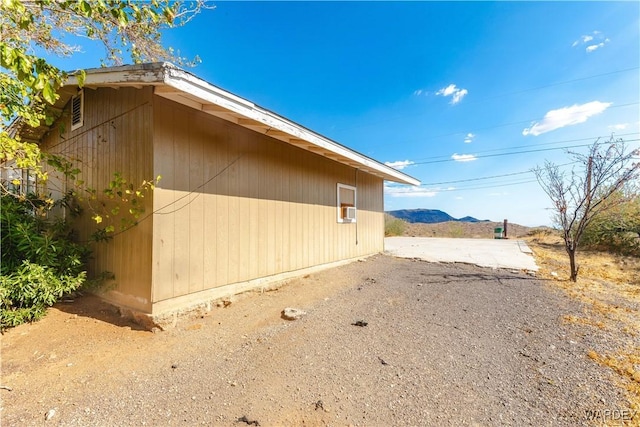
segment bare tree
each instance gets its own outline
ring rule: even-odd
[[[552,202],[556,222],[562,230],[565,247],[570,263],[570,280],[577,281],[579,267],[576,263],[576,254],[583,232],[594,218],[605,211],[628,201],[630,197],[638,195],[638,180],[640,176],[640,149],[627,151],[624,140],[612,137],[606,141],[597,140],[588,150],[586,154],[567,152],[577,165],[568,174],[557,165],[547,161],[544,166],[533,169],[538,181]],[[615,194],[622,194],[627,197],[611,197]]]

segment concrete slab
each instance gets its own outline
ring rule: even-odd
[[[533,257],[532,252],[525,242],[520,240],[492,239],[428,238],[424,237],[387,237],[385,241],[385,253],[393,256],[405,258],[416,258],[432,262],[465,263],[477,265],[483,267],[535,271],[539,270]]]

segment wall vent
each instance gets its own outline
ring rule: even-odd
[[[83,113],[84,105],[83,98],[83,91],[80,91],[76,96],[72,97],[71,104],[71,129],[72,131],[79,128],[83,126],[84,122]]]

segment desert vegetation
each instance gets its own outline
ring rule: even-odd
[[[396,236],[402,236],[405,230],[408,223],[401,219],[396,218],[388,214],[384,214],[385,228],[385,237]]]
[[[640,257],[626,254],[636,246],[638,242],[630,241],[630,246],[621,245],[622,241],[612,236],[593,245],[585,244],[578,258],[581,275],[575,283],[570,280],[564,243],[561,232],[552,230],[534,230],[525,238],[534,253],[536,261],[540,268],[538,276],[546,281],[547,286],[558,289],[570,297],[583,303],[583,313],[579,316],[565,316],[564,322],[584,326],[594,334],[605,334],[610,345],[607,349],[591,349],[586,355],[596,362],[613,370],[619,383],[627,392],[627,397],[634,410],[640,410]],[[594,222],[588,232],[597,234],[602,231],[598,222]]]

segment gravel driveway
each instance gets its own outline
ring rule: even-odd
[[[381,255],[295,280],[276,291],[250,295],[200,317],[181,320],[174,330],[154,334],[108,321],[112,313],[102,306],[90,313],[74,306],[61,306],[40,323],[14,329],[3,337],[3,383],[14,391],[3,391],[2,425],[72,425],[76,426],[205,425],[237,426],[256,425],[414,426],[587,425],[586,411],[628,409],[620,391],[610,384],[609,372],[585,357],[594,340],[576,325],[564,325],[562,316],[580,311],[579,305],[527,275],[460,264],[436,264]],[[307,314],[295,322],[282,319],[279,314],[287,305],[304,310]],[[55,411],[45,423],[45,413]]]

